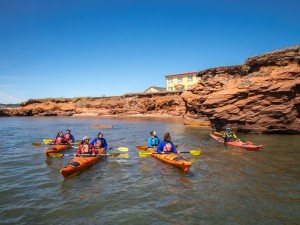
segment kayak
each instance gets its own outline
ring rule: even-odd
[[[161,154],[157,153],[156,155],[156,152],[154,148],[147,148],[147,152],[148,151],[154,154],[150,155],[164,162],[172,165],[181,169],[185,172],[187,172],[189,168],[192,164],[192,163],[188,161],[179,155],[174,153],[169,154]]]
[[[225,142],[226,144],[231,146],[243,148],[250,151],[259,151],[262,147],[262,145],[256,146],[258,145],[248,144],[247,143],[240,140],[236,140],[236,141],[229,142]],[[221,137],[215,136],[217,135],[210,134],[211,137],[217,141],[221,143],[224,143],[224,139]]]
[[[45,150],[45,153],[48,157],[49,155],[49,153],[59,153],[69,149],[73,146],[71,145],[51,145],[51,147],[47,147]]]
[[[77,157],[75,156],[64,168],[60,170],[60,172],[65,178],[75,174],[82,171],[86,168],[91,166],[97,162],[102,158],[106,156],[100,154],[105,154],[106,152],[105,148],[101,148],[97,154],[98,155],[92,156],[81,156]]]

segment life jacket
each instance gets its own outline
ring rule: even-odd
[[[232,138],[233,137],[233,133],[231,132],[225,132],[223,135],[224,139],[225,137],[228,138]]]
[[[70,140],[70,134],[68,133],[66,134],[65,135],[65,139]]]
[[[172,152],[172,144],[169,142],[167,142],[165,146],[163,148],[163,152]]]
[[[91,153],[91,150],[89,144],[84,144],[82,145],[81,154],[84,154]]]
[[[101,148],[102,146],[102,142],[100,138],[99,140],[98,140],[94,143],[94,147],[97,148]]]
[[[58,137],[55,139],[55,143],[53,144],[61,144],[63,139],[62,137]]]
[[[154,146],[158,146],[159,142],[159,139],[156,137],[151,137],[151,145]]]

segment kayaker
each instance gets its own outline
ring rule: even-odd
[[[158,146],[160,142],[160,140],[156,135],[156,131],[151,131],[150,134],[151,136],[148,140],[148,148],[153,148]]]
[[[75,154],[77,157],[80,154],[90,154],[94,155],[96,154],[95,149],[93,145],[89,144],[90,139],[91,140],[88,136],[84,136],[79,147],[78,148]]]
[[[236,135],[235,135],[232,133],[230,128],[226,128],[224,133],[223,134],[223,138],[225,142],[231,142],[236,140]]]
[[[100,131],[97,136],[98,137],[96,137],[89,143],[91,144],[95,147],[94,148],[98,149],[103,148],[107,149],[107,143],[105,139],[104,137],[103,139],[103,135]]]
[[[157,150],[155,150],[159,153],[167,153],[169,152],[178,153],[174,145],[171,141],[171,137],[169,132],[168,132],[164,134],[164,140],[160,142],[158,146],[157,145]]]
[[[67,140],[69,144],[71,144],[75,142],[75,138],[74,137],[71,133],[71,130],[67,129],[65,134],[64,135],[65,139]]]
[[[52,145],[57,145],[68,144],[67,140],[65,138],[64,139],[63,132],[58,132],[56,136],[52,141]]]

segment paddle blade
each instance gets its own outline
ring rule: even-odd
[[[40,142],[33,142],[32,145],[37,146],[41,146],[43,144]]]
[[[200,150],[191,150],[190,153],[192,155],[200,155],[202,151]]]
[[[49,144],[53,142],[52,141],[51,139],[43,139],[43,143],[45,144]]]
[[[126,147],[117,147],[119,148],[115,148],[120,151],[127,152],[128,150],[128,148]]]
[[[138,153],[140,157],[141,155],[143,157],[152,155],[152,153],[150,152],[140,152]]]
[[[60,153],[49,153],[48,156],[52,158],[60,158],[64,156],[64,154]]]

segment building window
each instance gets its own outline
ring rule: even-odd
[[[199,76],[197,77],[198,81],[201,80],[201,77]]]
[[[168,83],[173,83],[173,78],[171,77],[169,78],[168,79]]]
[[[173,91],[173,87],[168,87],[168,91]]]
[[[178,82],[182,82],[182,77],[178,77]]]
[[[188,76],[188,81],[193,81],[193,76]]]

